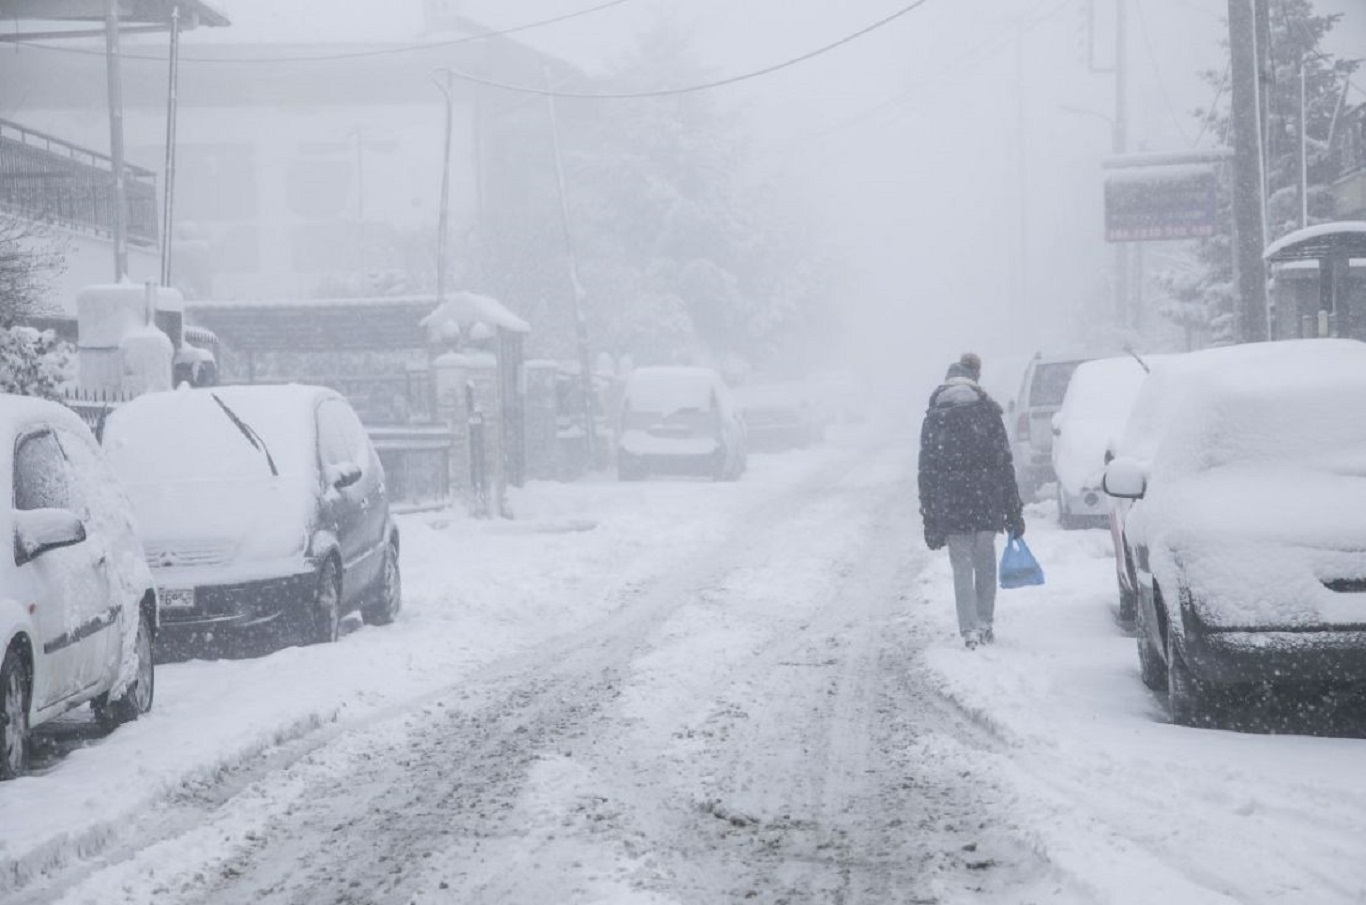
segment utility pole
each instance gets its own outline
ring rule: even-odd
[[[592,400],[595,395],[594,378],[590,353],[586,318],[583,308],[585,292],[579,277],[575,248],[572,237],[555,96],[549,91],[550,80],[548,67],[543,69],[554,164],[564,245],[567,257],[573,304],[577,348],[581,374],[582,413],[587,466],[591,471],[596,461],[597,440]]]
[[[113,214],[111,227],[114,250],[114,282],[120,282],[126,277],[128,269],[127,232],[127,194],[125,174],[122,87],[121,80],[119,0],[105,0],[105,32],[112,177],[113,187]]]
[[[1266,0],[1228,0],[1229,45],[1231,56],[1231,116],[1235,156],[1233,164],[1233,196],[1235,281],[1241,306],[1240,339],[1246,342],[1265,341],[1268,337],[1266,284],[1263,254],[1265,243],[1263,171],[1259,91],[1259,55],[1256,37],[1257,6]]]
[[[1127,122],[1128,68],[1127,15],[1127,0],[1116,0],[1115,104],[1112,139],[1112,153],[1117,156],[1125,154],[1128,149]],[[1130,263],[1130,250],[1127,242],[1116,242],[1115,247],[1115,291],[1116,319],[1121,328],[1128,328],[1132,321],[1130,297],[1131,284]]]
[[[178,71],[181,9],[178,3],[172,7],[170,25],[165,162],[163,177],[163,202],[161,264],[161,284],[166,287],[172,286],[172,253],[177,132],[178,110]]]
[[[441,189],[439,201],[439,212],[436,267],[437,271],[436,302],[438,309],[444,303],[445,297],[447,267],[446,263],[448,222],[450,167],[454,94],[454,74],[449,68],[440,68],[432,71],[432,78],[438,89],[442,91],[445,101],[444,150]],[[444,81],[438,74],[444,74]]]
[[[1300,217],[1300,228],[1309,226],[1307,158],[1308,107],[1307,94],[1307,69],[1309,62],[1309,54],[1301,55],[1299,71],[1299,91],[1300,113],[1298,177],[1299,185]]]

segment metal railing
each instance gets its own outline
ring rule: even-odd
[[[384,468],[391,506],[398,512],[442,508],[451,502],[451,455],[454,439],[451,429],[445,425],[401,427],[366,427]]]
[[[114,223],[113,161],[107,156],[5,120],[0,120],[0,207],[27,218],[60,225],[105,236],[112,236]],[[128,239],[135,244],[156,245],[158,240],[158,212],[155,174],[148,169],[125,164]]]

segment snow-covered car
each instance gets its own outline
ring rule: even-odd
[[[1059,411],[1053,416],[1051,458],[1056,481],[1060,525],[1065,529],[1105,526],[1109,522],[1110,503],[1101,486],[1107,455],[1124,429],[1135,400],[1151,367],[1162,360],[1164,356],[1153,356],[1141,360],[1131,355],[1083,362],[1073,373]]]
[[[1037,354],[1025,369],[1017,396],[1008,403],[1008,414],[1013,420],[1010,437],[1017,481],[1022,498],[1026,501],[1032,500],[1043,486],[1055,480],[1051,458],[1053,415],[1059,410],[1074,371],[1086,359],[1079,357],[1046,357]]]
[[[729,389],[717,371],[703,367],[639,367],[628,376],[623,392],[616,450],[618,477],[626,481],[654,474],[708,475],[715,480],[737,480],[746,468],[746,432]]]
[[[153,642],[158,629],[157,594],[123,496],[87,426],[73,412],[52,402],[0,394],[0,446],[7,461],[1,470],[10,480],[5,532],[12,540],[12,552],[0,562],[0,637],[4,643],[0,677],[0,779],[12,778],[25,770],[31,729],[89,701],[97,721],[107,728],[136,718],[151,709],[154,691]]]
[[[781,451],[807,447],[821,439],[823,430],[802,385],[793,383],[744,385],[735,389],[735,397],[745,426],[747,450],[755,451]]]
[[[310,643],[336,641],[343,616],[358,609],[369,624],[391,623],[400,609],[399,533],[391,515],[383,468],[366,432],[349,404],[337,393],[319,387],[259,385],[196,389],[147,394],[119,407],[109,418],[103,438],[109,462],[126,486],[161,596],[164,635],[170,643],[267,625],[280,637]]]
[[[1366,343],[1327,339],[1265,343],[1193,353],[1154,371],[1141,391],[1116,458],[1107,466],[1104,482],[1107,493],[1130,502],[1122,516],[1122,541],[1129,554],[1138,595],[1137,631],[1141,677],[1150,688],[1167,690],[1172,720],[1185,725],[1206,722],[1218,691],[1249,683],[1361,683],[1366,670],[1366,421],[1353,413],[1366,408]]]

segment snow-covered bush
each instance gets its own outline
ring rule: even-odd
[[[0,328],[0,392],[56,399],[60,397],[60,388],[69,375],[72,359],[72,346],[58,340],[52,331],[41,331],[28,327]]]

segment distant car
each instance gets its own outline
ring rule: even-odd
[[[9,483],[4,533],[12,539],[12,554],[0,560],[0,639],[4,643],[0,674],[0,780],[16,777],[27,767],[30,729],[89,701],[98,722],[107,727],[134,719],[151,709],[154,692],[153,641],[158,628],[158,606],[153,581],[129,519],[127,503],[88,428],[73,412],[52,402],[0,394],[0,449]]]
[[[181,390],[143,395],[117,408],[105,427],[104,442],[109,461],[128,489],[151,569],[161,590],[164,634],[173,642],[267,626],[284,638],[310,643],[336,641],[343,615],[358,609],[367,623],[391,622],[400,610],[399,533],[391,515],[383,468],[366,432],[349,404],[335,392],[317,387],[260,385]]]
[[[1061,405],[1073,373],[1086,358],[1076,357],[1046,358],[1040,355],[1035,357],[1026,367],[1017,397],[1009,403],[1008,414],[1014,422],[1009,425],[1017,482],[1021,495],[1026,501],[1032,500],[1043,486],[1055,480],[1051,457],[1053,417]]]
[[[628,376],[623,392],[616,453],[618,475],[621,480],[639,479],[652,474],[674,474],[708,476],[716,480],[737,480],[746,468],[746,433],[730,390],[716,371],[698,367],[646,367],[637,369]]]
[[[1127,356],[1083,362],[1073,373],[1061,407],[1052,420],[1053,436],[1051,459],[1056,478],[1060,525],[1065,529],[1103,527],[1109,523],[1110,503],[1101,486],[1107,454],[1123,431],[1136,397],[1152,365],[1163,360],[1164,356],[1152,356],[1143,359]]]
[[[793,383],[742,386],[735,390],[735,397],[745,424],[748,451],[781,451],[808,447],[822,438],[823,429],[802,385]]]
[[[1220,691],[1252,684],[1320,683],[1361,684],[1366,667],[1366,420],[1347,414],[1366,408],[1366,343],[1325,339],[1264,343],[1193,353],[1153,372],[1140,392],[1116,458],[1106,467],[1105,491],[1129,504],[1122,510],[1121,535],[1138,593],[1137,630],[1141,678],[1150,688],[1167,690],[1172,720],[1182,725],[1208,722]]]

